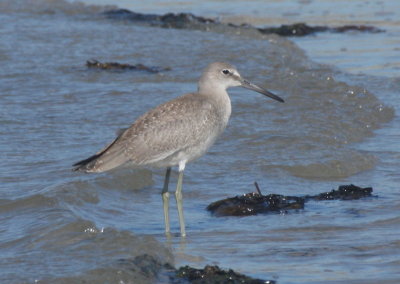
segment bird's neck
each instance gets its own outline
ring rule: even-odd
[[[227,92],[226,87],[220,84],[199,84],[198,89],[198,93],[202,94],[202,95],[217,99],[227,96],[228,96]]]
[[[203,96],[205,96],[211,100],[215,102],[214,105],[218,110],[220,114],[222,121],[223,128],[225,128],[226,124],[227,124],[231,114],[231,103],[230,98],[225,87],[224,86],[216,85],[209,85],[205,87],[204,86],[200,87],[199,88],[198,93]]]

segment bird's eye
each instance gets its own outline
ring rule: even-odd
[[[227,75],[231,72],[227,69],[223,69],[225,70],[222,70],[222,73],[226,75]]]

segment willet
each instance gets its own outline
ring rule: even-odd
[[[141,116],[128,128],[118,135],[116,139],[102,150],[92,156],[73,165],[75,170],[87,172],[102,172],[110,170],[124,164],[129,164],[136,167],[159,167],[166,168],[166,172],[162,195],[166,234],[170,234],[169,213],[169,197],[168,186],[172,166],[178,166],[179,173],[175,195],[177,205],[181,236],[186,236],[182,202],[182,189],[183,175],[186,164],[203,155],[215,141],[225,128],[228,122],[231,112],[231,102],[226,90],[230,87],[240,86],[263,94],[280,102],[285,102],[282,98],[242,78],[234,66],[226,63],[215,62],[209,65],[204,71],[199,81],[197,92],[186,94],[160,105]]]

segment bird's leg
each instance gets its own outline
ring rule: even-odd
[[[180,166],[178,179],[177,184],[177,186],[175,194],[177,205],[179,219],[180,225],[181,236],[184,237],[186,236],[184,218],[183,214],[182,197],[182,193],[183,173],[183,168],[182,170]]]
[[[171,169],[172,168],[168,167],[166,172],[164,184],[162,192],[163,208],[164,212],[165,228],[165,233],[168,235],[170,233],[169,214],[169,197],[168,186],[170,177]]]

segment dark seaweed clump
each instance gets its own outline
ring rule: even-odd
[[[252,192],[254,193],[248,193],[241,196],[236,196],[211,203],[207,208],[207,210],[212,212],[216,216],[246,216],[266,213],[275,212],[284,212],[288,210],[303,209],[305,200],[300,197],[278,195],[278,194],[261,195],[258,193]]]
[[[104,12],[103,15],[111,19],[128,21],[139,24],[164,28],[185,29],[208,31],[221,31],[223,32],[229,30],[234,32],[238,32],[246,30],[252,30],[260,32],[262,34],[277,34],[281,36],[305,36],[320,32],[330,32],[341,33],[351,31],[376,33],[383,32],[385,31],[374,26],[362,25],[346,25],[337,27],[319,26],[311,26],[304,23],[297,23],[289,25],[282,25],[278,27],[273,27],[259,28],[246,24],[238,25],[230,23],[222,23],[217,20],[198,16],[188,13],[168,13],[163,15],[138,13],[125,9],[115,9]]]
[[[353,200],[371,196],[373,191],[372,187],[361,188],[352,184],[348,185],[343,185],[339,186],[337,190],[331,190],[330,192],[326,192],[315,195],[310,196],[308,195],[305,196],[305,200]]]
[[[310,26],[305,23],[297,23],[289,25],[282,25],[279,27],[260,28],[258,29],[261,33],[265,34],[269,34],[273,33],[282,36],[305,36],[320,32],[327,32],[342,33],[350,31],[366,32],[375,33],[383,32],[383,30],[372,26],[362,25],[346,25],[337,27],[319,26]]]
[[[223,270],[217,266],[212,266],[208,265],[203,268],[205,269],[198,269],[188,266],[180,267],[178,270],[169,264],[162,264],[160,261],[149,255],[145,254],[136,257],[132,259],[122,259],[118,260],[118,268],[127,271],[138,273],[144,276],[148,279],[152,279],[156,282],[163,282],[174,284],[182,284],[186,283],[201,284],[241,283],[244,284],[272,284],[277,283],[273,280],[263,280],[254,278],[238,273],[231,269],[227,270]]]
[[[271,280],[264,280],[252,278],[248,276],[238,273],[230,269],[226,271],[221,269],[217,266],[211,266],[207,265],[204,269],[196,269],[189,266],[180,267],[176,272],[176,277],[188,280],[189,282],[194,284],[225,283],[262,284],[273,284],[277,282]]]
[[[88,60],[85,65],[89,68],[108,70],[118,70],[122,71],[127,70],[146,71],[150,73],[158,73],[164,71],[168,71],[172,69],[168,67],[164,68],[155,66],[148,66],[141,64],[137,64],[133,65],[129,64],[113,62],[109,62],[103,63],[96,60]]]
[[[286,213],[290,210],[295,210],[304,209],[304,205],[307,201],[312,200],[318,201],[325,200],[353,200],[372,196],[372,187],[362,188],[352,184],[339,186],[338,190],[333,190],[315,195],[298,196],[287,196],[275,194],[262,195],[258,187],[257,183],[255,183],[258,192],[254,192],[217,201],[210,204],[206,209],[216,216],[245,216],[269,213]]]

